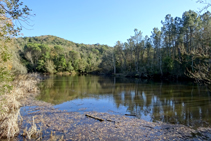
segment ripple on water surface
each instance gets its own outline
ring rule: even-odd
[[[149,121],[161,121],[169,123],[182,124],[188,126],[198,127],[199,126],[206,127],[211,125],[211,99],[209,91],[204,87],[191,84],[173,83],[169,84],[158,82],[150,82],[137,79],[113,78],[88,75],[86,76],[53,76],[46,80],[40,84],[41,94],[37,98],[44,101],[55,104],[55,108],[62,110],[81,112],[80,113],[93,111],[102,112],[106,112],[119,115],[136,115],[130,117],[139,118]]]

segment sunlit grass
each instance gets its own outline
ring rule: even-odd
[[[29,74],[27,75],[18,75],[12,83],[11,81],[11,86],[12,84],[13,88],[10,92],[0,96],[1,107],[0,120],[0,137],[3,138],[11,138],[15,136],[19,133],[18,120],[20,120],[21,119],[20,110],[21,105],[19,101],[17,101],[24,97],[29,93],[36,93],[39,91],[36,85],[38,82],[38,74]]]

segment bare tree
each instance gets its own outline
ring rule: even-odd
[[[204,7],[199,10],[199,13],[204,12],[202,11],[208,10],[209,7],[211,7],[211,0],[198,0],[195,2],[205,5]]]

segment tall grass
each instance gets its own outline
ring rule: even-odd
[[[13,38],[17,33],[18,35],[19,28],[13,25],[13,19],[18,20],[19,16],[28,15],[27,6],[25,6],[25,9],[19,9],[22,4],[17,0],[13,1],[9,0],[3,0],[5,1],[0,0],[1,1],[0,18],[0,139],[5,137],[10,138],[15,136],[19,131],[18,124],[17,122],[20,117],[20,109],[21,104],[17,100],[25,95],[29,91],[36,89],[37,80],[35,80],[35,77],[23,76],[19,76],[13,81],[14,77],[14,73],[25,73],[27,72],[26,68],[22,65],[20,59],[18,58],[17,51],[15,54],[15,46]],[[19,14],[14,14],[18,11]]]
[[[42,136],[42,130],[41,125],[39,130],[34,122],[34,116],[33,118],[33,122],[31,127],[27,129],[26,130],[26,134],[28,139],[31,139],[33,137],[38,137]]]
[[[10,92],[0,96],[0,105],[1,103],[0,111],[1,109],[0,116],[0,138],[11,138],[15,136],[19,133],[18,120],[21,119],[20,112],[20,107],[21,105],[19,101],[18,100],[22,98],[28,94],[29,93],[35,93],[39,92],[38,87],[35,85],[37,84],[39,80],[38,78],[38,74],[30,74],[26,75],[18,75],[12,83],[11,81],[11,86],[12,84],[13,88]]]

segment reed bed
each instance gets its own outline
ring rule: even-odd
[[[18,121],[21,119],[20,110],[21,105],[19,101],[17,100],[19,100],[25,96],[30,93],[34,93],[35,94],[39,92],[37,85],[36,85],[39,81],[39,74],[33,73],[34,74],[20,75],[16,76],[13,82],[12,82],[9,84],[13,86],[13,88],[10,92],[0,96],[0,138],[7,138],[9,139],[15,137],[19,132]]]

